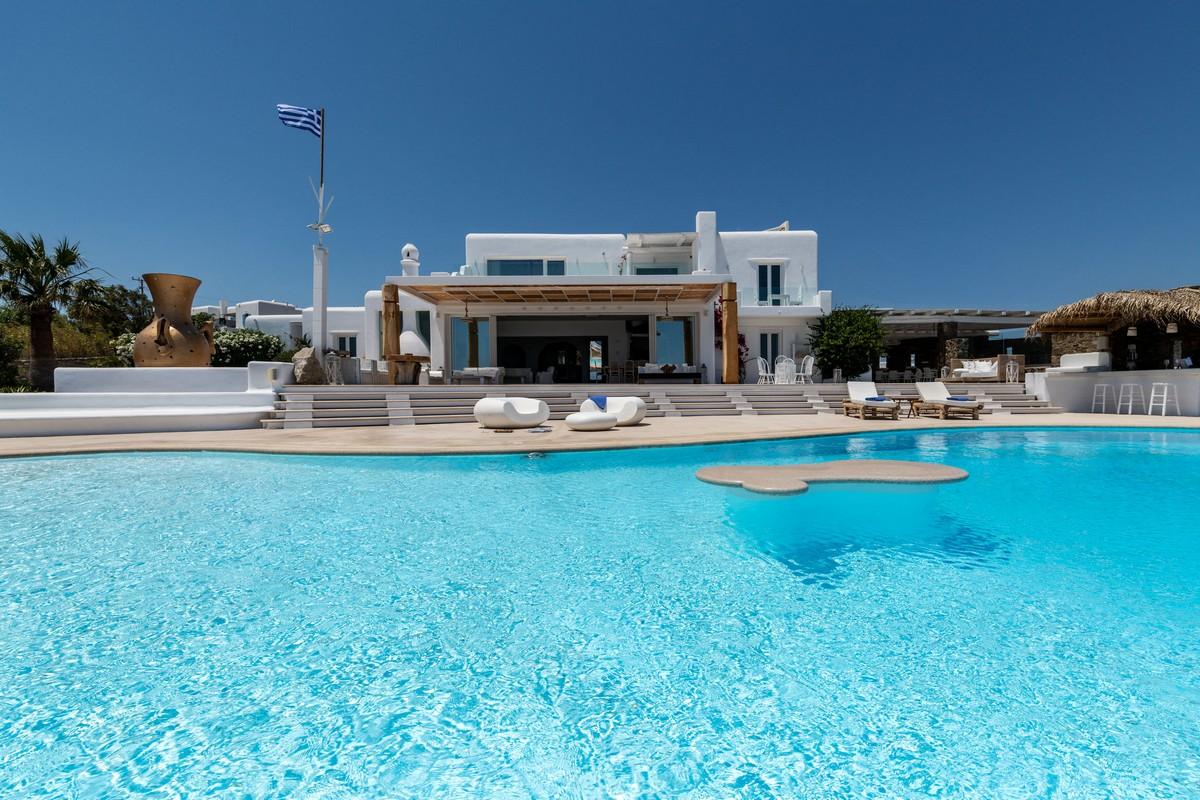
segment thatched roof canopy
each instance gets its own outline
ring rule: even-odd
[[[1040,316],[1029,329],[1029,334],[1075,331],[1109,331],[1142,322],[1148,322],[1163,326],[1171,322],[1200,326],[1200,286],[1189,286],[1168,290],[1127,290],[1101,293],[1092,297],[1059,307]]]

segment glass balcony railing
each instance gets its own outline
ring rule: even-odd
[[[550,258],[542,260],[493,260],[491,264],[480,262],[464,265],[459,270],[458,274],[476,277],[529,277],[534,278],[545,277],[550,278],[566,276],[600,276],[617,275],[619,267],[617,263],[591,262]]]
[[[816,296],[812,292],[807,293],[796,291],[763,294],[759,291],[749,290],[738,290],[738,306],[747,307],[812,306],[818,305]]]

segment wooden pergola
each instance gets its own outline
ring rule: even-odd
[[[403,290],[408,294],[436,305],[447,303],[460,303],[469,305],[500,304],[526,305],[547,304],[644,303],[705,302],[720,289],[720,283],[660,283],[633,285],[606,283],[570,285],[536,283],[520,284],[497,284],[491,283],[469,284],[448,282],[439,284],[404,285]]]
[[[382,287],[383,303],[383,358],[389,362],[389,374],[394,381],[400,369],[414,358],[400,353],[400,316],[397,293],[402,289],[407,294],[437,306],[449,304],[513,306],[548,305],[641,304],[704,303],[719,294],[723,309],[721,338],[723,345],[724,383],[738,383],[738,347],[737,292],[735,283],[712,281],[638,281],[636,277],[630,276],[619,280],[563,281],[554,283],[479,279],[434,280],[427,278],[404,282],[402,286],[395,283],[387,283]],[[469,362],[477,367],[478,349],[478,327],[476,321],[468,318]]]

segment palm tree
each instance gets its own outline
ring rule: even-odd
[[[98,293],[100,286],[96,280],[85,277],[92,271],[80,254],[78,243],[72,244],[65,237],[49,255],[42,237],[35,235],[29,239],[0,231],[0,300],[28,315],[30,340],[29,380],[35,389],[52,390],[55,359],[52,325],[57,308],[72,304],[87,304]]]

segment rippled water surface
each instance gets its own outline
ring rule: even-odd
[[[1195,798],[1200,792],[1200,436],[1150,431],[979,430],[549,456],[382,458],[159,454],[0,460],[0,797],[372,797]],[[782,463],[848,457],[939,460],[971,471],[963,483],[923,488],[816,486],[806,495],[777,499],[699,483],[694,469],[720,463]]]

